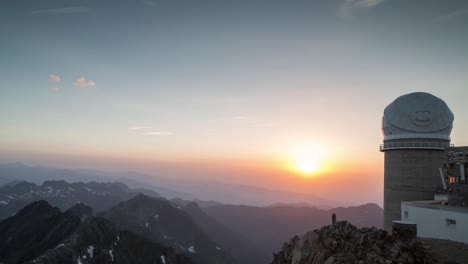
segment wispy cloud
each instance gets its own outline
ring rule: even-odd
[[[143,4],[149,6],[154,7],[158,6],[158,3],[155,1],[145,0],[147,1],[143,1]]]
[[[60,90],[60,88],[58,87],[54,87],[50,89],[55,92],[61,91]]]
[[[233,116],[232,119],[237,120],[241,120],[248,119],[248,117],[247,116],[243,116],[239,115],[240,116]]]
[[[129,130],[142,130],[151,128],[151,126],[133,126],[135,127],[130,127]]]
[[[86,78],[82,77],[80,77],[73,83],[77,86],[81,88],[84,88],[93,87],[97,84],[95,82],[91,80],[87,80]]]
[[[384,2],[384,0],[344,0],[344,1],[340,7],[339,12],[339,16],[343,18],[355,18],[357,12],[374,7]]]
[[[174,135],[174,133],[169,131],[152,131],[150,132],[146,132],[141,134],[141,135],[148,136],[169,136]]]
[[[468,8],[464,9],[458,10],[439,16],[439,20],[446,22],[454,20],[459,18],[460,17],[468,15]]]
[[[61,77],[57,75],[53,74],[50,75],[50,80],[54,82],[59,82],[61,81]]]
[[[74,7],[70,7],[51,9],[46,9],[36,10],[32,11],[32,14],[36,15],[41,14],[64,14],[77,13],[81,13],[88,12],[89,10],[89,8],[84,6],[72,6]]]

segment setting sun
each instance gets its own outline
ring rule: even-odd
[[[312,160],[304,159],[303,160],[299,160],[296,165],[296,169],[301,172],[305,174],[310,174],[316,172],[319,168],[317,162]]]
[[[308,144],[301,144],[303,145],[298,145],[293,148],[289,155],[289,168],[297,173],[308,176],[317,172],[321,169],[320,166],[320,162],[321,160],[317,152],[319,147]]]

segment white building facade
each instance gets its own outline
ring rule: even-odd
[[[401,220],[418,224],[417,225],[417,236],[424,238],[447,239],[449,240],[468,243],[468,207],[450,206],[444,205],[442,200],[428,200],[426,201],[410,201],[401,203]]]

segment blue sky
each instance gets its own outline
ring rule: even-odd
[[[468,3],[464,1],[343,0],[291,1],[277,0],[229,1],[222,0],[100,1],[65,0],[57,1],[7,1],[2,2],[0,10],[0,75],[0,160],[7,161],[18,159],[27,162],[44,163],[43,154],[56,155],[58,161],[69,154],[72,166],[83,166],[84,160],[73,155],[94,155],[99,158],[114,157],[160,161],[203,160],[259,160],[271,162],[288,159],[288,154],[295,145],[312,145],[319,159],[340,164],[357,160],[356,156],[366,156],[370,162],[381,164],[383,158],[377,147],[381,143],[380,118],[386,105],[400,95],[416,91],[426,91],[444,99],[455,114],[455,124],[452,136],[455,145],[468,145],[466,95],[468,88]],[[380,165],[368,174],[383,176]],[[372,181],[376,187],[382,181]]]

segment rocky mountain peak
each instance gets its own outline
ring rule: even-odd
[[[189,256],[199,263],[211,264],[218,263],[231,264],[236,262],[228,253],[224,251],[215,243],[209,239],[185,211],[174,207],[167,200],[159,198],[154,198],[143,194],[139,194],[131,199],[120,203],[108,210],[98,214],[98,216],[107,219],[115,224],[118,229],[130,231],[142,237],[154,242],[160,243],[165,246],[174,248],[175,252]]]
[[[83,221],[87,219],[88,217],[93,216],[93,209],[89,206],[82,203],[77,203],[66,211],[64,212],[76,216],[78,216]]]
[[[187,204],[184,209],[189,210],[201,210],[201,207],[195,202],[191,202]]]
[[[35,188],[37,185],[36,184],[24,181],[21,181],[16,184],[10,187],[12,187],[20,189],[28,189]]]
[[[153,200],[153,198],[144,194],[140,193],[139,193],[131,199],[129,201],[139,202],[144,201],[149,201]]]
[[[374,228],[358,228],[346,221],[341,221],[333,225],[325,226],[318,230],[311,231],[301,237],[295,236],[289,242],[284,244],[281,251],[275,254],[272,264],[317,264],[321,263],[330,264],[359,263],[360,264],[383,263],[429,263],[429,259],[422,245],[415,240],[411,241],[403,241],[390,235],[385,231]]]
[[[44,181],[42,185],[44,187],[50,187],[63,188],[68,186],[70,184],[62,180],[51,180],[49,181]]]
[[[50,264],[73,263],[91,264],[110,263],[139,263],[146,264],[154,263],[193,264],[192,260],[187,256],[176,254],[174,250],[158,243],[149,241],[127,231],[119,231],[114,224],[106,219],[90,216],[85,220],[80,221],[79,214],[86,214],[90,212],[90,208],[83,204],[77,204],[64,213],[58,209],[49,205],[46,201],[38,201],[32,203],[24,208],[17,214],[0,222],[0,263],[21,263]]]
[[[49,203],[43,200],[39,200],[31,203],[19,211],[17,214],[18,217],[24,217],[22,218],[29,216],[33,217],[35,219],[40,217],[41,218],[45,216],[51,216],[56,215],[61,213],[59,209],[51,206]]]

